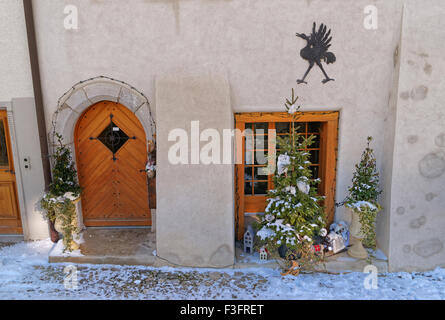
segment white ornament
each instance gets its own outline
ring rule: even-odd
[[[265,217],[266,221],[270,223],[271,222],[273,222],[275,218],[273,215],[269,214],[268,213]]]
[[[296,188],[293,186],[287,186],[285,190],[293,195],[296,195]]]
[[[304,180],[306,179],[302,179],[297,182],[297,186],[300,192],[307,194],[309,194],[310,188],[309,184]]]
[[[293,106],[292,104],[289,108],[288,112],[289,114],[293,114],[297,112],[298,108],[298,105],[297,107],[295,104]]]
[[[321,237],[326,237],[327,233],[327,230],[324,228],[322,228],[319,233]]]
[[[286,154],[280,154],[278,158],[277,169],[278,167],[278,174],[280,175],[287,172],[288,168],[287,168],[290,164],[290,157]]]

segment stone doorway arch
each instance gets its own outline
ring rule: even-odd
[[[65,144],[71,149],[74,163],[76,163],[76,159],[74,141],[74,136],[76,124],[81,115],[91,106],[101,101],[110,101],[119,103],[129,109],[139,120],[146,134],[147,153],[149,148],[149,141],[155,143],[156,126],[148,98],[141,92],[132,86],[122,81],[104,76],[99,76],[78,82],[59,98],[57,109],[54,113],[52,119],[52,126],[51,130],[48,134],[48,142],[50,145],[50,154],[54,153],[56,142],[56,134],[61,135]],[[83,227],[82,214],[83,212],[79,212],[79,225]],[[152,210],[153,216],[156,210]],[[81,207],[77,209],[81,211]]]
[[[133,112],[140,121],[146,133],[146,137],[147,141],[154,140],[156,129],[155,121],[153,116],[148,98],[144,94],[125,82],[104,76],[99,76],[91,79],[78,82],[59,99],[57,109],[53,114],[51,131],[49,135],[50,150],[53,151],[55,133],[60,134],[63,138],[64,143],[68,145],[74,151],[73,147],[74,131],[77,120],[84,111],[92,105],[101,101],[110,101],[119,103],[123,105]]]

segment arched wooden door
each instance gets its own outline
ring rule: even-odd
[[[76,156],[79,182],[82,188],[82,194],[81,201],[84,226],[144,226],[151,225],[151,217],[148,202],[148,195],[146,175],[144,170],[146,165],[147,157],[145,132],[141,124],[135,115],[123,105],[103,100],[87,109],[78,120],[75,131],[75,140]]]

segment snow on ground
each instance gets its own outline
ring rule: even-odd
[[[364,289],[364,279],[369,274],[355,273],[337,275],[321,273],[282,277],[279,270],[275,270],[263,268],[234,270],[234,269],[182,269],[127,266],[95,265],[76,265],[78,289],[66,289],[64,283],[67,275],[64,271],[68,264],[48,264],[47,254],[53,245],[49,240],[33,242],[23,242],[9,246],[0,245],[0,299],[445,299],[445,269],[440,269],[422,273],[396,273],[380,275],[378,279],[378,289]]]

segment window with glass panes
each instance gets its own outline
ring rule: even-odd
[[[286,113],[247,113],[235,115],[237,129],[243,132],[242,146],[243,152],[242,164],[237,164],[235,169],[236,181],[235,192],[236,190],[237,234],[239,239],[244,232],[242,225],[244,218],[244,213],[263,213],[267,202],[267,191],[273,188],[273,172],[268,172],[268,165],[273,160],[268,156],[276,153],[277,157],[280,153],[280,147],[276,142],[275,136],[284,137],[289,135],[293,125],[299,134],[307,138],[314,134],[314,143],[305,150],[310,153],[311,170],[314,178],[320,178],[322,182],[319,186],[319,194],[326,196],[325,204],[328,216],[333,218],[335,183],[335,167],[337,142],[338,112],[312,112],[300,114],[296,122],[292,122],[292,117]]]

